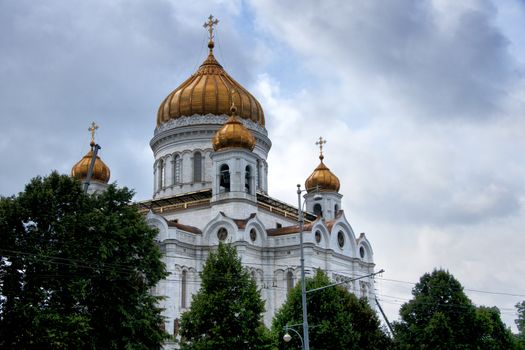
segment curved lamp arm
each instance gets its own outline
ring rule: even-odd
[[[290,330],[297,334],[301,342],[301,346],[304,350],[304,346],[303,339],[298,331],[297,331],[293,328],[286,325],[284,328],[286,333],[283,337],[283,339],[285,342],[289,342],[291,339],[292,338],[288,332]]]

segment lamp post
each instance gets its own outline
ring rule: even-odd
[[[306,297],[305,274],[304,254],[303,243],[303,229],[304,221],[302,208],[301,203],[301,193],[303,192],[300,188],[300,184],[297,185],[298,205],[298,216],[300,231],[300,251],[301,273],[301,287],[302,303],[303,325],[303,335],[304,339],[303,346],[303,350],[309,350],[309,338],[308,329],[307,310]]]
[[[292,338],[288,331],[290,330],[296,333],[300,339],[302,348],[304,348],[304,344],[303,339],[300,334],[301,333],[297,332],[294,328],[291,328],[294,326],[290,326],[286,325],[284,328],[286,333],[285,334],[283,337],[283,339],[285,342],[289,342]],[[298,325],[293,325],[296,326]]]

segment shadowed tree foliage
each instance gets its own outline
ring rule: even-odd
[[[517,311],[518,317],[515,321],[516,324],[519,332],[517,336],[517,340],[520,345],[520,349],[525,349],[525,301],[520,302],[515,305]]]
[[[166,276],[165,268],[160,259],[160,251],[153,241],[157,232],[148,226],[131,201],[133,192],[125,188],[119,189],[112,185],[103,193],[91,196],[83,193],[79,181],[53,173],[47,177],[33,179],[17,197],[0,198],[0,349],[159,349],[166,333],[159,327],[163,321],[156,305],[158,299],[150,294],[150,290],[158,281]]]
[[[499,310],[495,308],[482,307],[476,308],[465,294],[461,285],[449,272],[441,270],[434,270],[431,274],[427,273],[423,275],[412,291],[413,299],[402,306],[400,310],[401,321],[394,323],[396,348],[409,350],[418,349],[454,350],[458,349],[514,349],[516,345],[510,331],[501,320]]]
[[[217,252],[211,252],[200,275],[202,281],[200,290],[193,296],[190,309],[182,314],[180,331],[182,349],[200,350],[205,349],[225,350],[242,349],[271,349],[271,338],[268,331],[262,322],[262,314],[264,310],[264,302],[261,298],[256,283],[247,271],[242,266],[235,247],[220,243]]]
[[[307,294],[307,305],[309,328],[310,349],[341,349],[354,350],[379,349],[383,350],[390,348],[390,340],[381,328],[379,320],[376,314],[365,299],[359,299],[341,286],[335,286]],[[301,325],[294,328],[302,335],[302,317],[301,286],[299,282],[289,293],[286,301],[274,317],[272,325],[272,332],[277,343],[278,349],[301,349],[301,341],[295,333],[291,332],[292,340],[286,344],[283,339],[285,325]],[[313,278],[306,278],[306,289],[309,290],[329,285],[332,283],[323,271],[317,270]]]

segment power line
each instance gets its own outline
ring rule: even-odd
[[[42,256],[38,256],[33,253],[15,250],[0,249],[6,256],[16,257],[16,254],[28,256],[40,260],[62,265],[66,265],[91,269],[109,271],[116,270],[127,273],[138,272],[130,265],[120,263],[87,261],[78,259],[68,258],[46,255]],[[245,266],[262,267],[266,266],[273,267],[281,267],[284,269],[298,269],[299,265],[289,264],[285,264],[258,262],[241,262]],[[500,292],[467,288],[463,287],[464,291],[494,295],[498,295],[525,298],[525,294],[506,292]],[[305,267],[309,269],[314,269],[321,268],[323,271],[344,274],[349,274],[356,276],[355,271],[349,270],[345,270],[323,269],[322,267],[310,265]],[[412,285],[416,285],[418,282],[413,282],[395,279],[390,279],[376,276],[375,278],[382,281]],[[181,259],[195,261],[196,257],[170,255],[165,254],[162,256],[168,258]],[[273,282],[273,275],[259,280],[263,282]]]
[[[466,291],[496,295],[501,295],[517,297],[524,297],[525,299],[525,294],[520,294],[505,292],[498,292],[482,290],[466,288],[464,287],[462,288]],[[383,278],[382,277],[378,277],[378,279],[389,282],[393,282],[407,284],[414,285],[418,284],[416,282],[412,282],[400,280]]]

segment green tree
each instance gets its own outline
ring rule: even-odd
[[[154,241],[156,231],[150,228],[131,201],[133,192],[125,188],[119,189],[112,185],[104,192],[93,196],[84,194],[79,182],[69,177],[53,173],[46,178],[34,178],[18,196],[0,199],[0,348],[33,349],[158,349],[167,334],[159,327],[163,321],[157,306],[158,299],[150,294],[151,288],[167,275],[160,258],[160,252]]]
[[[510,329],[506,327],[501,318],[499,309],[495,307],[489,307],[481,306],[476,309],[476,325],[478,326],[479,342],[479,349],[489,350],[512,349],[517,348],[517,344]]]
[[[515,321],[516,324],[519,332],[517,336],[517,340],[521,346],[522,349],[525,349],[525,301],[516,304],[515,306],[517,310],[518,317]]]
[[[320,349],[388,349],[390,345],[390,340],[381,328],[379,320],[376,314],[365,299],[359,299],[341,286],[334,286],[307,295],[307,304],[310,346],[311,350]],[[272,324],[272,332],[280,349],[296,349],[301,347],[300,339],[291,332],[292,340],[287,344],[282,339],[285,325],[302,324],[302,310],[301,287],[299,282],[289,293],[286,301],[274,317]],[[323,271],[318,269],[314,277],[306,279],[306,289],[310,290],[328,285],[332,283]],[[294,327],[302,336],[302,327]]]
[[[458,349],[512,349],[515,345],[510,331],[501,320],[499,310],[495,308],[480,307],[476,308],[465,294],[461,285],[449,272],[441,270],[434,270],[431,274],[427,273],[423,275],[412,291],[413,299],[403,305],[400,310],[401,321],[394,324],[395,334],[395,341],[397,348],[406,350],[419,349],[453,350]]]
[[[192,349],[196,350],[207,349],[219,350],[224,349],[269,349],[271,339],[261,320],[264,309],[264,302],[261,298],[255,282],[246,269],[242,268],[241,261],[234,247],[220,243],[217,252],[211,252],[200,275],[202,282],[200,290],[193,296],[190,309],[182,314],[180,331],[182,349]]]

